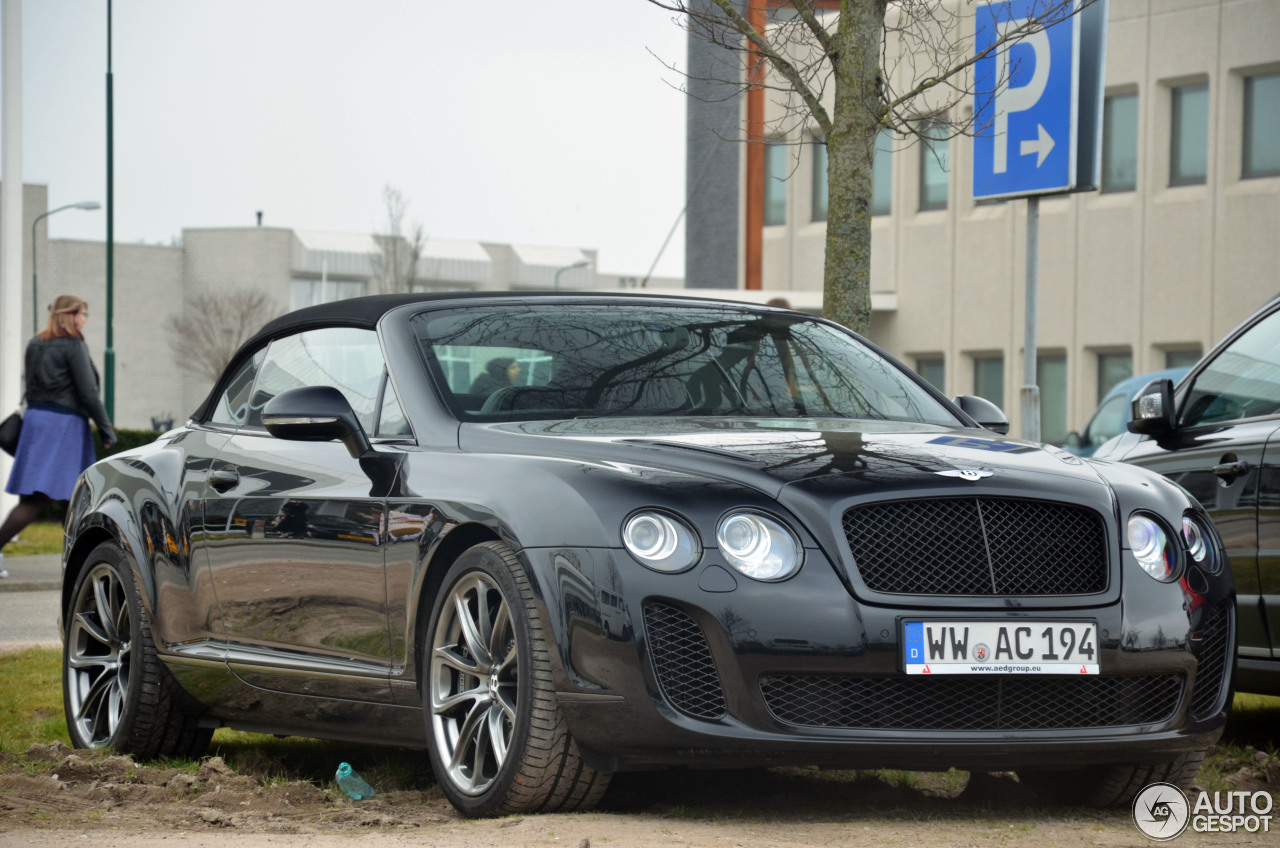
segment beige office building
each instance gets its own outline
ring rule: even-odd
[[[1276,291],[1280,259],[1280,3],[1275,0],[1110,0],[1105,70],[1102,191],[1044,198],[1040,201],[1038,336],[1044,439],[1059,440],[1084,423],[1107,387],[1122,377],[1191,362]],[[886,137],[876,162],[872,273],[873,313],[870,337],[952,394],[979,393],[1001,404],[1017,427],[1024,330],[1025,201],[976,204],[972,197],[973,142],[968,137],[915,145]],[[751,200],[743,156],[726,150],[743,145],[697,138],[697,126],[712,126],[707,103],[690,102],[690,174],[705,173],[705,155],[731,159],[738,201],[691,213],[687,234],[687,286],[723,285],[706,278],[704,248],[736,230],[738,287],[798,293],[821,291],[825,232],[825,150],[803,126],[765,146],[763,199]],[[744,232],[750,202],[762,202],[764,226],[757,239]],[[759,280],[747,279],[749,249],[758,249]],[[766,117],[779,116],[777,103],[768,104]]]

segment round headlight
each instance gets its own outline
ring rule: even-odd
[[[777,581],[789,577],[799,569],[803,560],[803,549],[794,534],[777,520],[761,514],[749,512],[735,512],[721,519],[717,532],[717,540],[720,550],[726,561],[745,576],[762,581]]]
[[[1213,536],[1207,528],[1202,526],[1198,520],[1190,516],[1184,516],[1182,522],[1182,537],[1189,556],[1200,568],[1212,574],[1218,573],[1222,567],[1217,554]]]
[[[666,514],[652,511],[643,511],[632,516],[625,522],[622,532],[623,543],[629,552],[643,564],[658,571],[675,572],[686,570],[695,564],[701,551],[697,538],[690,529],[681,522]]]
[[[1128,521],[1128,538],[1131,551],[1140,564],[1151,577],[1161,582],[1169,582],[1176,577],[1176,561],[1175,553],[1162,526],[1151,517],[1136,513]]]

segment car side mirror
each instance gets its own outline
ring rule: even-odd
[[[298,441],[326,441],[339,440],[345,445],[353,458],[359,459],[373,450],[371,444],[350,404],[340,391],[330,386],[310,386],[283,391],[269,400],[262,409],[262,421],[269,434],[280,439]]]
[[[1065,438],[1065,446],[1071,448],[1078,448],[1082,447],[1082,439],[1081,434],[1076,431],[1069,431]]]
[[[1009,422],[1000,408],[986,399],[971,395],[961,395],[952,400],[964,412],[984,428],[1001,435],[1007,435],[1009,431]]]
[[[1175,415],[1173,382],[1169,379],[1153,380],[1134,397],[1131,407],[1132,418],[1127,424],[1128,431],[1158,438],[1173,432],[1176,426]]]

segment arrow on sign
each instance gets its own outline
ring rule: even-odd
[[[1040,167],[1053,149],[1055,145],[1053,138],[1047,131],[1042,124],[1037,124],[1038,132],[1038,138],[1021,140],[1020,151],[1022,155],[1038,153],[1036,168]]]

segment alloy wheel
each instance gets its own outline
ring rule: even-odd
[[[430,712],[435,746],[449,778],[459,791],[468,795],[481,795],[491,786],[506,760],[516,726],[519,673],[518,648],[510,606],[495,582],[484,573],[470,572],[453,585],[442,609],[432,641],[430,679]]]
[[[66,683],[73,729],[80,742],[89,747],[100,747],[107,744],[118,728],[125,708],[130,681],[132,636],[128,596],[119,576],[110,564],[97,564],[81,583],[70,610],[66,640]]]

